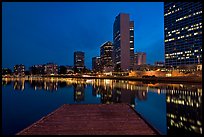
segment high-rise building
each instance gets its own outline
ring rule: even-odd
[[[135,63],[134,65],[142,65],[146,64],[146,53],[144,52],[136,52],[135,55],[134,59],[135,58],[134,64]]]
[[[112,53],[113,51],[113,47],[112,42],[109,41],[105,42],[105,43],[101,45],[100,50],[101,66],[102,66],[101,68],[103,71],[110,70],[112,69],[113,71],[113,57]]]
[[[19,76],[24,76],[25,74],[25,66],[22,64],[18,65],[15,65],[14,68],[14,75]]]
[[[94,72],[98,72],[101,71],[101,58],[99,57],[93,57],[92,60],[92,69]]]
[[[113,27],[113,48],[114,64],[116,68],[118,68],[123,71],[127,71],[131,69],[133,64],[134,42],[134,22],[132,21],[130,21],[129,14],[120,13],[118,16],[116,16]]]
[[[192,64],[198,64],[202,63],[202,3],[201,1],[199,2],[165,2],[164,5],[164,21],[165,43],[165,65],[168,66],[176,66]]]
[[[130,21],[130,69],[133,69],[134,63],[134,21]]]
[[[84,52],[79,51],[75,51],[77,52],[74,52],[74,67],[76,67],[78,69],[83,69],[85,65],[84,64],[84,60],[85,56]]]

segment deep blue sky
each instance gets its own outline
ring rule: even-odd
[[[134,20],[135,24],[135,51],[147,52],[147,63],[152,64],[156,61],[164,61],[164,25],[163,2],[28,2],[21,3],[23,2],[2,2],[2,67],[6,67],[12,69],[14,65],[23,63],[27,68],[35,64],[44,64],[49,62],[53,62],[59,65],[73,65],[73,55],[74,51],[85,51],[85,65],[89,68],[91,68],[92,57],[100,55],[100,46],[106,41],[112,41],[113,37],[112,30],[113,32],[113,24],[116,16],[120,13],[130,13],[130,20]]]

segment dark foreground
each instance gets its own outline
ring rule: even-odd
[[[142,119],[140,115],[130,106],[126,104],[74,104],[70,105],[66,104],[56,110],[18,133],[16,135],[155,135],[159,133],[154,129],[146,122]]]

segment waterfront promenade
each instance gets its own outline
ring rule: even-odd
[[[202,77],[185,76],[179,77],[152,77],[146,78],[130,76],[98,76],[75,76],[71,75],[67,76],[60,75],[62,76],[57,75],[59,76],[43,76],[25,77],[19,77],[15,78],[11,77],[6,79],[22,79],[28,80],[33,79],[33,80],[37,79],[52,78],[71,78],[88,79],[103,79],[120,80],[138,81],[144,82],[151,83],[180,83],[178,84],[184,83],[201,84],[202,84]],[[3,79],[5,79],[4,76]]]
[[[155,135],[160,134],[144,120],[142,118],[132,107],[127,104],[65,104],[54,111],[28,127],[16,134],[19,135]]]

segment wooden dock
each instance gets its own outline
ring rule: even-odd
[[[127,104],[65,104],[53,112],[42,118],[38,121],[16,134],[19,135],[156,135],[159,133],[151,127],[148,123],[144,121],[141,117],[132,107]]]

